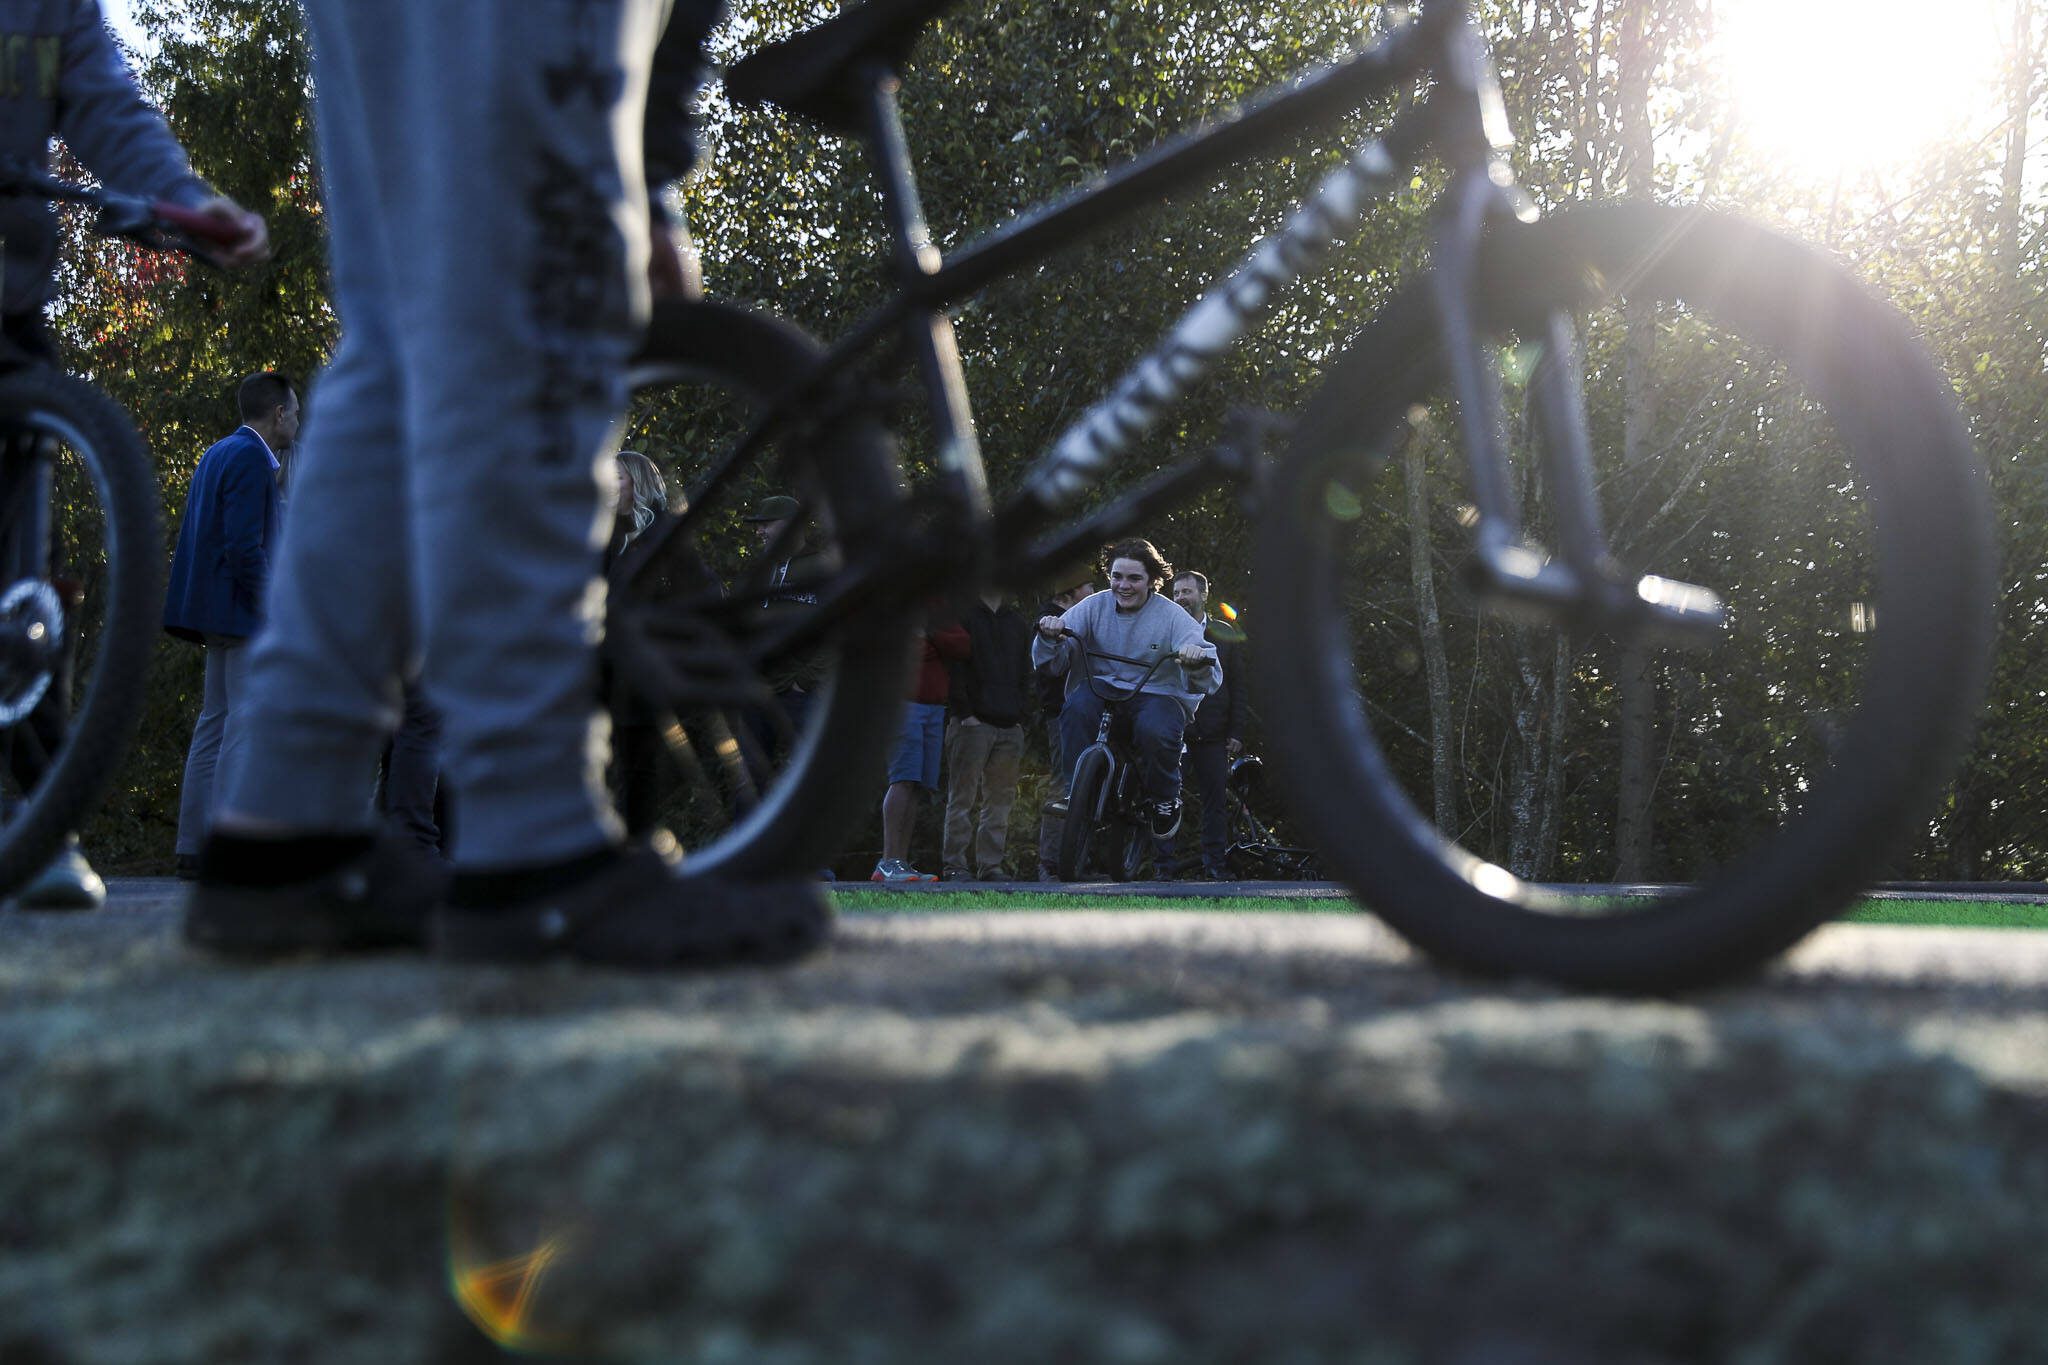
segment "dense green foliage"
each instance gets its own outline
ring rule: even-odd
[[[1996,484],[2002,544],[1998,669],[1981,741],[1909,870],[1950,876],[2040,876],[2048,869],[2048,694],[2041,687],[2048,495],[2036,449],[2048,384],[2042,373],[2041,198],[2002,174],[2010,131],[1823,185],[1804,180],[1747,144],[1710,51],[1714,9],[1703,0],[1489,1],[1484,8],[1517,134],[1516,172],[1539,207],[1627,194],[1736,208],[1831,251],[1907,312],[1951,376]],[[1851,696],[1858,639],[1845,614],[1866,592],[1857,519],[1834,515],[1845,482],[1810,415],[1764,356],[1734,356],[1693,317],[1663,315],[1650,343],[1618,317],[1584,333],[1618,548],[1667,552],[1658,571],[1698,577],[1764,605],[1739,668],[1662,669],[1653,718],[1656,869],[1668,874],[1705,866],[1795,798],[1805,768],[1823,758],[1832,714]],[[69,359],[134,411],[163,471],[167,518],[174,525],[197,453],[230,426],[233,379],[259,366],[309,371],[333,339],[319,272],[318,200],[308,152],[307,61],[289,0],[153,0],[143,15],[161,41],[142,75],[213,182],[270,216],[278,259],[244,276],[166,266],[121,248],[79,243],[60,320]],[[1119,0],[1104,10],[965,4],[936,23],[907,74],[904,109],[935,241],[950,248],[1298,69],[1371,40],[1383,22],[1379,6],[1225,6],[1210,0]],[[1001,489],[1353,141],[1356,127],[1305,135],[1282,156],[1115,228],[960,309],[956,323],[994,484]],[[1619,762],[1617,664],[1596,647],[1559,646],[1476,615],[1455,591],[1464,499],[1454,453],[1423,424],[1414,476],[1425,480],[1449,696],[1457,830],[1493,858],[1550,876],[1613,873],[1611,773]],[[706,166],[685,195],[714,295],[757,302],[829,337],[882,298],[880,218],[856,148],[769,111],[733,108],[715,90],[706,102]],[[1431,170],[1380,209],[1201,394],[1147,441],[1125,478],[1210,441],[1231,404],[1287,411],[1424,252]],[[1361,476],[1354,572],[1346,581],[1364,691],[1419,804],[1431,805],[1432,703],[1397,458],[1382,477]],[[168,853],[179,763],[197,695],[196,652],[164,647],[142,745],[90,836],[112,866],[160,865]],[[1231,498],[1217,493],[1145,528],[1173,560],[1207,571],[1258,647],[1261,584],[1250,581],[1250,524]],[[818,0],[747,0],[716,41],[723,60],[827,13]],[[1656,402],[1645,426],[1628,428],[1627,349],[1645,346]],[[1684,488],[1713,499],[1712,518],[1694,519]],[[2037,88],[2040,53],[2008,54]],[[642,429],[680,442],[672,413]],[[1021,867],[1030,835],[1020,814],[1012,846]],[[914,471],[928,458],[912,429],[905,453]],[[2039,100],[2022,91],[2020,128]]]

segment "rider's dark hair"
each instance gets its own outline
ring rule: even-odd
[[[1206,598],[1210,590],[1210,582],[1204,574],[1198,571],[1182,570],[1172,576],[1171,582],[1175,584],[1184,579],[1192,580],[1196,583],[1200,595]]]
[[[1133,538],[1105,545],[1098,566],[1106,582],[1110,576],[1112,564],[1119,559],[1129,559],[1141,563],[1149,573],[1152,589],[1156,591],[1173,577],[1173,567],[1147,539]]]
[[[276,371],[264,371],[250,375],[241,382],[237,395],[238,415],[243,422],[251,422],[265,419],[275,410],[288,404],[294,386],[288,376]]]

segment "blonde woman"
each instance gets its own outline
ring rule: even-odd
[[[615,458],[617,481],[614,502],[614,528],[607,547],[604,564],[608,568],[630,544],[668,510],[669,500],[665,480],[658,466],[644,454],[631,450],[620,450]]]

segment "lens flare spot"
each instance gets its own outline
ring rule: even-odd
[[[1475,889],[1488,896],[1505,899],[1515,897],[1522,887],[1519,879],[1505,869],[1491,863],[1481,863],[1470,872],[1469,879]]]
[[[498,1345],[515,1348],[540,1345],[533,1328],[535,1302],[548,1271],[566,1252],[567,1239],[560,1235],[547,1238],[525,1254],[472,1266],[451,1265],[452,1290],[460,1306],[482,1332]]]
[[[1363,515],[1362,502],[1357,493],[1345,485],[1333,481],[1327,486],[1324,500],[1326,513],[1334,520],[1347,522],[1358,521]]]

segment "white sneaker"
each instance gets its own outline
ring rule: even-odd
[[[16,894],[16,904],[23,909],[77,911],[98,909],[105,903],[106,891],[104,883],[80,851],[77,838],[74,834],[49,865]]]

